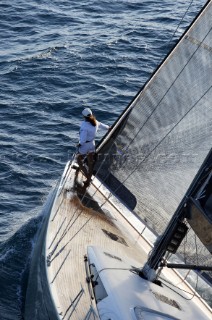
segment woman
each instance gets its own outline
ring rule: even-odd
[[[96,119],[92,113],[91,109],[87,108],[85,108],[82,112],[83,117],[84,115],[84,120],[81,125],[80,130],[80,136],[78,153],[77,157],[77,161],[79,165],[79,167],[84,174],[87,179],[84,183],[85,187],[89,186],[91,179],[93,171],[94,160],[95,148],[95,137],[98,129],[107,129],[111,128],[107,125],[105,125],[98,121]],[[88,171],[83,164],[83,160],[87,155],[88,167]]]

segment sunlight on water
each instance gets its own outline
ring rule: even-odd
[[[154,69],[164,57],[176,40],[188,25],[205,1],[194,1],[186,17],[169,45],[170,40],[188,6],[186,1],[160,0],[156,2],[135,0],[131,1],[98,1],[94,0],[84,1],[23,1],[1,0],[0,11],[1,62],[0,60],[1,88],[0,112],[1,120],[0,136],[1,146],[0,162],[1,198],[0,236],[1,246],[1,291],[0,305],[1,319],[21,319],[21,305],[24,300],[20,293],[26,282],[27,277],[23,276],[31,251],[35,233],[39,226],[41,209],[50,191],[59,177],[67,160],[70,159],[76,147],[82,107],[86,105],[92,108],[98,119],[111,125],[126,107],[136,93],[144,84]]]

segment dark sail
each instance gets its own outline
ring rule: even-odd
[[[96,166],[98,178],[104,182],[112,192],[116,194],[131,210],[149,225],[157,234],[161,234],[164,230],[190,185],[211,148],[212,134],[212,39],[212,3],[210,0],[205,7],[169,55],[125,111],[110,134],[102,141],[97,150],[98,158]],[[204,259],[206,263],[212,265],[211,257],[208,257],[209,251],[201,247],[202,241],[197,241],[201,252],[200,258]],[[189,239],[186,245],[192,261],[196,249],[192,246],[193,240]],[[195,237],[191,228],[187,237]]]

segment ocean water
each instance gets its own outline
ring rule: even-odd
[[[41,224],[43,204],[62,173],[65,164],[75,151],[83,106],[89,106],[100,121],[111,125],[147,80],[156,67],[162,60],[204,4],[204,0],[183,1],[179,0],[115,0],[80,0],[28,0],[0,0],[0,121],[0,244],[0,320],[22,319],[31,253],[36,239],[36,233]],[[189,10],[179,26],[181,20],[189,6]]]

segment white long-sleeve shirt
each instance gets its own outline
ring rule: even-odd
[[[79,148],[79,153],[82,154],[86,154],[90,152],[94,152],[95,150],[95,137],[97,132],[99,128],[108,130],[109,128],[109,126],[102,123],[98,121],[96,126],[93,126],[90,122],[86,121],[84,121],[81,123],[80,132],[80,137],[79,144],[81,145]]]

